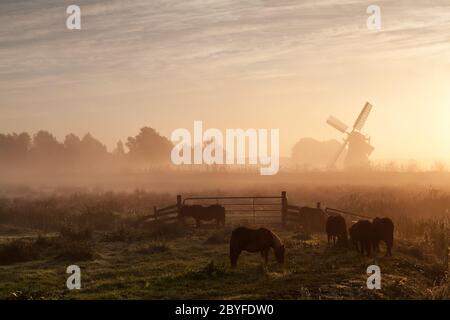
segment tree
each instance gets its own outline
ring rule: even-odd
[[[156,164],[167,163],[170,161],[170,154],[173,146],[170,140],[162,136],[152,128],[148,127],[140,128],[140,131],[138,135],[134,137],[128,137],[126,145],[129,150],[128,154],[131,159],[140,163]]]
[[[71,158],[76,157],[79,155],[81,147],[81,140],[77,135],[73,134],[69,134],[65,136],[64,144],[63,142],[66,155]]]
[[[33,136],[32,151],[34,156],[41,160],[47,160],[49,165],[53,161],[60,161],[64,151],[64,146],[60,143],[57,140],[53,135],[46,131],[41,130]]]
[[[31,146],[31,138],[29,134],[24,132],[20,134],[12,133],[14,134],[0,134],[0,161],[4,163],[11,164],[17,164],[26,160]]]
[[[105,145],[95,138],[89,133],[82,138],[80,145],[80,152],[83,157],[88,158],[92,158],[97,159],[101,158],[106,157],[108,153]]]

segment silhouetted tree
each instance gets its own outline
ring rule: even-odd
[[[106,146],[99,141],[90,134],[88,133],[82,138],[80,146],[81,147],[81,151],[82,156],[87,157],[95,158],[97,159],[105,157],[109,154],[108,153]]]
[[[81,140],[77,135],[73,134],[69,134],[65,136],[64,144],[63,142],[66,156],[71,157],[69,158],[78,157],[81,147]]]
[[[53,135],[46,131],[41,130],[33,136],[33,140],[32,147],[31,151],[35,160],[36,160],[41,164],[48,165],[61,164],[61,162],[64,150],[64,145],[57,141],[57,140]]]
[[[170,140],[162,136],[152,128],[148,127],[140,128],[140,131],[138,135],[134,137],[128,137],[126,144],[129,150],[128,154],[131,160],[135,161],[141,164],[157,164],[168,163],[170,160],[170,154],[173,146]]]
[[[12,165],[16,165],[24,162],[27,158],[31,145],[31,138],[29,134],[24,132],[20,134],[12,133],[14,134],[0,134],[0,160],[3,164]]]

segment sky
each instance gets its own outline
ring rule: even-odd
[[[205,128],[280,128],[281,154],[288,156],[293,145],[302,137],[312,137],[320,140],[341,139],[342,135],[325,123],[330,114],[351,126],[367,100],[374,106],[363,132],[370,135],[375,149],[372,159],[450,160],[450,4],[449,0],[367,1],[337,0],[295,1],[291,0],[194,0],[190,1],[162,0],[1,0],[0,5],[0,132],[36,132],[41,129],[49,130],[62,140],[67,133],[82,135],[89,132],[112,149],[117,141],[138,133],[140,127],[151,126],[167,137],[177,128],[193,129],[193,120],[202,120]],[[81,30],[67,30],[66,25],[66,7],[73,4],[81,7]],[[381,31],[367,30],[367,6],[377,4],[381,10]]]

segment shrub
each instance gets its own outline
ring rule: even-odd
[[[93,230],[87,227],[83,228],[79,227],[76,227],[72,224],[65,224],[60,227],[59,232],[62,238],[66,240],[73,241],[84,241],[91,240],[93,235]]]
[[[29,241],[21,240],[15,240],[8,243],[6,243],[0,246],[0,264],[5,265],[29,261],[36,259],[39,255],[34,243]]]

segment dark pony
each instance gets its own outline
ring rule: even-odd
[[[260,252],[262,257],[265,259],[265,264],[268,264],[268,255],[270,248],[273,248],[277,263],[284,264],[285,248],[279,237],[271,231],[265,228],[256,229],[251,229],[244,227],[237,227],[232,233],[230,241],[230,257],[231,265],[234,269],[237,265],[237,261],[242,251],[253,252]]]
[[[219,226],[225,226],[225,208],[220,205],[213,205],[205,207],[198,205],[185,205],[181,207],[179,217],[184,219],[189,217],[195,219],[197,227],[201,226],[201,221],[208,221],[215,220],[218,227]]]
[[[328,238],[328,244],[329,246],[332,238],[333,242],[334,247],[336,244],[336,239],[338,245],[345,246],[347,245],[347,228],[345,220],[342,216],[338,215],[336,216],[329,216],[326,222],[326,231]]]
[[[359,220],[358,222],[352,225],[349,232],[351,240],[358,252],[364,255],[364,251],[370,257],[372,246],[374,242],[375,234],[373,226],[371,222],[367,220]]]
[[[391,251],[393,246],[394,240],[394,225],[391,219],[387,218],[380,218],[376,217],[372,223],[374,231],[374,235],[373,248],[375,252],[379,252],[379,245],[380,241],[384,241],[386,244],[386,256],[393,256]]]

